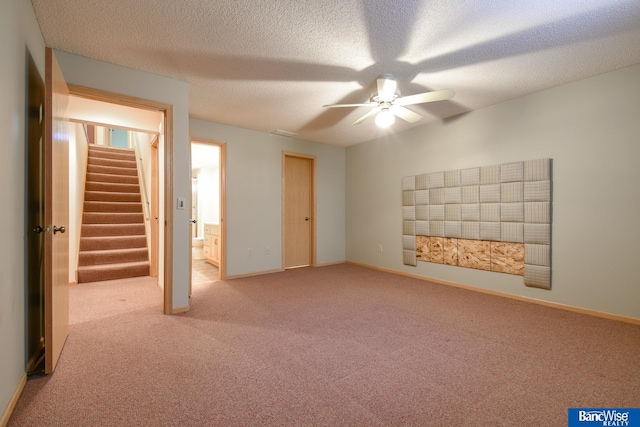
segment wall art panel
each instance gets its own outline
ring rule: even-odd
[[[445,172],[444,177],[444,183],[445,187],[459,187],[460,185],[460,170],[452,170],[454,171],[449,171]]]
[[[428,189],[428,183],[427,176],[428,175],[424,174],[423,175],[419,175],[415,177],[415,182],[414,182],[416,191],[417,190],[424,190]]]
[[[429,205],[416,205],[415,208],[415,216],[417,221],[428,221],[429,219]]]
[[[429,190],[415,190],[414,196],[415,198],[415,204],[418,205],[429,205],[430,203],[430,199]]]
[[[480,204],[476,203],[471,204],[464,204],[460,205],[461,217],[461,221],[468,221],[475,222],[480,221]]]
[[[403,260],[405,265],[416,266],[417,264],[416,251],[407,250],[403,250]]]
[[[417,260],[524,276],[524,285],[547,289],[551,289],[552,163],[552,159],[536,159],[457,170],[427,173],[402,178],[404,260],[407,265],[417,265]]]
[[[485,166],[480,168],[480,185],[496,184],[500,183],[500,165],[494,165],[490,166]]]
[[[440,188],[444,187],[444,172],[440,172],[438,173],[432,173],[428,175],[428,181],[427,179],[428,187],[429,189],[434,188]]]
[[[471,168],[469,169],[465,169],[461,171],[460,177],[461,181],[460,185],[464,187],[465,186],[480,185],[480,168]]]
[[[416,220],[416,207],[414,206],[403,206],[403,220]]]
[[[463,186],[461,189],[461,203],[468,204],[472,204],[479,203],[480,199],[479,198],[479,185],[471,185],[467,186]]]
[[[416,181],[415,176],[407,176],[409,177],[404,177],[402,181],[402,187],[403,191],[414,190],[415,190],[415,183]]]
[[[430,225],[429,221],[423,221],[419,220],[421,221],[416,221],[415,226],[415,232],[417,236],[429,236],[431,235],[430,230]]]

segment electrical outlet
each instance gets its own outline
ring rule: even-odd
[[[268,255],[270,254],[270,249],[269,247],[265,247],[265,254]]]
[[[383,247],[380,243],[378,246],[378,252],[381,253],[383,252]]]
[[[253,255],[253,251],[252,248],[248,248],[247,250],[247,254],[248,256],[252,256]]]

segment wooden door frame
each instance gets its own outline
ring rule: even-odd
[[[218,146],[220,150],[220,163],[219,167],[220,181],[220,238],[221,244],[219,250],[219,263],[218,267],[219,271],[219,278],[222,280],[226,279],[226,249],[227,245],[226,232],[226,143],[221,141],[192,137],[190,139],[190,143],[199,143]],[[191,235],[189,232],[189,250],[192,251]],[[191,276],[191,254],[189,257],[190,278]],[[190,174],[191,172],[191,160],[190,162]],[[190,201],[189,206],[191,206],[191,199]],[[191,286],[191,279],[190,281],[190,288]]]
[[[165,220],[164,247],[164,281],[163,285],[164,297],[163,310],[164,314],[174,314],[173,303],[173,207],[173,177],[174,173],[173,154],[173,105],[141,98],[68,83],[70,95],[103,102],[141,109],[161,112],[164,117],[164,188],[165,204],[164,208]]]
[[[150,257],[150,276],[154,277],[158,277],[158,253],[159,249],[158,240],[159,230],[158,232],[159,206],[159,193],[158,182],[159,178],[158,173],[158,151],[159,137],[157,134],[152,141],[150,149],[151,165],[151,195],[150,218],[150,231],[152,236],[151,240]]]
[[[316,162],[317,156],[300,153],[285,151],[283,149],[281,159],[281,169],[282,173],[281,184],[281,244],[282,248],[281,261],[281,269],[284,270],[286,265],[285,258],[285,195],[286,187],[285,182],[286,176],[285,171],[285,161],[286,157],[295,157],[310,160],[311,165],[310,190],[311,209],[310,218],[310,251],[309,255],[310,261],[310,266],[316,266],[316,226],[317,228],[316,213],[317,206],[316,197]]]

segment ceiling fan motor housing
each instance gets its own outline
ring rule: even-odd
[[[398,89],[397,88],[391,99],[386,99],[388,100],[381,99],[379,95],[377,90],[372,92],[370,96],[370,102],[372,102],[380,104],[386,104],[384,103],[390,104],[402,95]]]

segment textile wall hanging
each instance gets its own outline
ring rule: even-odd
[[[402,178],[403,240],[403,260],[406,265],[417,266],[418,261],[431,262],[524,276],[524,285],[547,289],[551,289],[552,159],[539,159],[534,160],[411,176]]]

